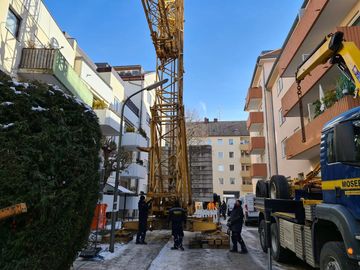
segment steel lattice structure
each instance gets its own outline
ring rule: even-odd
[[[189,175],[183,98],[183,78],[184,70],[183,66],[184,22],[184,0],[142,0],[142,2],[155,48],[157,57],[157,80],[169,79],[169,83],[156,90],[155,104],[152,108],[150,163],[149,189],[148,196],[154,198],[153,209],[153,213],[163,213],[166,209],[174,200],[179,199],[183,206],[190,210],[192,202],[190,178]]]

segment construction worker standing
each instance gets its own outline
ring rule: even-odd
[[[172,224],[172,234],[174,238],[174,245],[175,246],[170,249],[175,250],[179,249],[183,251],[184,249],[182,243],[184,235],[183,229],[183,225],[186,221],[186,212],[182,207],[181,209],[180,204],[177,200],[174,204],[174,207],[169,210],[169,220]]]
[[[242,228],[244,217],[242,206],[241,207],[242,203],[240,200],[236,200],[235,204],[228,221],[228,225],[231,231],[231,239],[233,244],[233,248],[229,251],[233,252],[237,252],[238,250],[237,243],[239,243],[241,247],[241,252],[239,253],[247,253],[248,251],[244,242],[241,235]]]
[[[145,238],[147,229],[147,222],[149,209],[151,208],[151,204],[152,200],[151,200],[147,202],[145,200],[145,196],[141,195],[140,198],[138,205],[139,215],[139,226],[137,235],[136,240],[136,244],[148,244],[145,242]]]

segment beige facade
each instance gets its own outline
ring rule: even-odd
[[[195,126],[197,130],[191,134],[194,136],[195,132],[203,136],[191,140],[190,144],[211,145],[212,157],[213,192],[221,196],[222,199],[226,197],[237,197],[249,193],[253,193],[252,185],[250,176],[251,160],[249,153],[249,142],[250,138],[246,129],[246,121],[219,121],[215,118],[212,122],[205,118],[205,122],[187,123],[187,130],[191,129],[190,126]]]
[[[275,135],[273,131],[274,122],[273,115],[273,108],[271,92],[266,90],[266,82],[278,55],[279,51],[275,50],[276,51],[265,51],[258,57],[253,76],[247,96],[245,110],[249,112],[249,117],[247,123],[247,127],[250,133],[250,150],[252,167],[251,165],[250,177],[252,178],[253,191],[255,192],[256,183],[260,180],[264,180],[277,173],[277,163],[275,147]]]

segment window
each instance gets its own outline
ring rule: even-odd
[[[334,132],[332,131],[327,134],[326,142],[327,140],[327,161],[328,163],[332,163],[335,162],[336,158],[335,160],[334,142]]]
[[[242,181],[243,185],[252,185],[252,180],[247,178],[244,178]]]
[[[229,152],[229,158],[234,158],[234,152]]]
[[[283,160],[285,157],[286,159],[286,139],[288,138],[285,138],[285,139],[281,141],[281,150]]]
[[[353,26],[360,26],[360,15],[358,18],[357,16],[357,20],[356,18],[352,25]]]
[[[146,113],[146,121],[148,124],[149,126],[151,123],[151,118],[149,114],[150,113]]]
[[[211,145],[212,144],[211,139],[208,139],[207,142],[208,145]]]
[[[281,92],[283,88],[283,81],[281,77],[280,76],[277,82],[277,94],[279,95]]]
[[[224,170],[224,165],[218,165],[218,170],[219,172],[223,172]]]
[[[285,118],[283,116],[283,111],[281,107],[279,110],[279,123],[280,127],[285,121]]]
[[[233,185],[235,184],[235,178],[230,178],[230,184]]]
[[[120,113],[121,109],[121,104],[119,99],[115,97],[114,98],[113,109],[118,113]]]
[[[223,144],[223,140],[222,139],[218,139],[217,141],[218,145],[222,145]]]
[[[223,178],[219,178],[219,184],[222,185],[224,184],[224,179]]]
[[[249,171],[250,170],[250,166],[248,165],[242,165],[242,171]]]
[[[11,34],[15,37],[17,38],[19,34],[19,31],[21,22],[21,18],[17,15],[15,13],[12,9],[9,9],[7,18],[6,23],[6,27]]]
[[[247,151],[243,150],[241,150],[241,157],[249,157],[249,153]]]
[[[242,140],[241,139],[240,144],[244,145],[249,144],[249,140]]]
[[[233,139],[229,139],[229,145],[234,145],[234,140]]]
[[[222,158],[221,159],[224,157],[224,153],[222,152],[218,152],[218,158]]]
[[[230,165],[229,166],[230,171],[234,171],[234,165],[232,164]]]

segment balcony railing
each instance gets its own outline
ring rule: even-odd
[[[69,92],[78,97],[90,106],[92,106],[93,100],[93,94],[87,86],[71,66],[66,60],[59,50],[55,49],[31,48],[23,48],[18,73],[24,77],[31,80],[36,79],[48,83],[58,83],[60,87],[64,86]]]
[[[262,154],[264,152],[265,148],[265,137],[261,136],[259,137],[251,137],[250,153],[255,155],[256,154]]]
[[[263,129],[264,119],[263,112],[250,112],[249,115],[249,117],[247,121],[247,129],[251,132],[258,132],[262,130]]]
[[[251,167],[251,171],[250,173],[251,177],[256,178],[266,178],[267,176],[267,165],[264,163],[253,163]]]
[[[245,110],[254,110],[258,109],[261,103],[262,99],[262,88],[260,87],[249,88],[247,95],[246,100]]]
[[[319,155],[319,148],[321,136],[321,132],[324,124],[340,114],[350,109],[355,107],[360,106],[360,99],[355,99],[351,96],[345,96],[334,104],[333,106],[327,109],[321,114],[312,121],[308,123],[305,127],[306,141],[304,144],[302,141],[301,129],[286,140],[286,153],[287,159],[310,159],[314,157]]]

